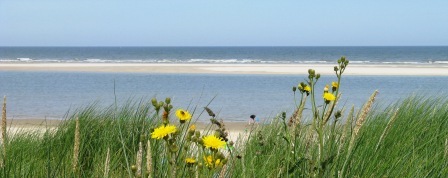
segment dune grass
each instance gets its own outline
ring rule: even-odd
[[[447,99],[437,98],[411,97],[403,101],[390,106],[383,110],[375,110],[369,115],[354,144],[352,154],[347,161],[346,156],[348,151],[349,143],[343,135],[350,135],[354,125],[349,126],[348,133],[344,133],[344,125],[338,125],[334,131],[336,142],[335,147],[328,146],[331,153],[320,177],[339,177],[345,162],[347,162],[347,167],[343,177],[446,177],[448,173],[447,163],[448,114],[448,103]],[[316,176],[317,165],[312,160],[317,154],[316,137],[309,129],[310,125],[303,125],[296,134],[295,151],[287,148],[292,146],[281,136],[285,133],[282,117],[281,115],[270,123],[254,132],[245,144],[245,149],[240,153],[246,157],[233,166],[234,175],[245,175],[249,177],[311,177]],[[288,168],[288,156],[297,156],[294,163],[290,160]],[[390,123],[391,118],[395,121]],[[333,144],[329,141],[328,145]]]
[[[0,177],[448,177],[448,101],[446,97],[414,96],[388,106],[375,105],[374,100],[377,93],[376,90],[360,110],[349,108],[337,108],[337,102],[340,97],[338,93],[342,74],[348,63],[341,59],[335,68],[337,83],[332,83],[332,89],[325,87],[323,93],[323,99],[314,95],[320,95],[314,87],[320,76],[313,70],[309,71],[309,80],[292,90],[300,92],[301,98],[295,113],[281,113],[267,123],[252,126],[235,141],[228,140],[226,126],[207,106],[203,110],[195,109],[190,114],[188,110],[174,109],[169,97],[163,101],[151,100],[130,101],[122,104],[115,103],[108,107],[100,107],[96,104],[76,110],[67,115],[66,120],[56,128],[48,128],[43,132],[36,130],[24,130],[14,133],[2,134]],[[197,112],[209,114],[211,122],[205,130],[196,130],[194,125],[198,116]],[[312,108],[304,111],[306,101],[311,103]],[[302,112],[311,112],[308,116]]]
[[[329,142],[325,144],[330,156],[319,176],[315,171],[318,165],[313,161],[317,154],[316,136],[307,123],[302,124],[294,135],[294,140],[291,144],[285,140],[284,134],[289,134],[286,115],[280,114],[270,122],[259,126],[247,132],[246,138],[235,143],[232,154],[225,155],[228,159],[224,174],[222,166],[212,170],[202,165],[203,172],[199,176],[217,176],[221,173],[227,177],[311,177],[315,176],[330,177],[339,177],[345,162],[347,167],[343,177],[444,177],[448,175],[448,144],[448,100],[441,98],[410,97],[403,101],[392,105],[383,109],[372,109],[354,144],[352,154],[347,161],[350,136],[356,121],[346,127],[345,123],[337,125],[328,137],[333,137],[335,143]],[[149,140],[150,130],[158,125],[153,108],[144,102],[128,103],[116,110],[113,106],[106,108],[100,108],[95,105],[80,109],[77,115],[72,115],[55,130],[49,130],[43,134],[39,132],[29,131],[19,132],[9,138],[5,148],[7,156],[1,169],[2,177],[104,177],[106,169],[111,170],[106,174],[110,177],[132,177],[136,175],[133,167],[136,162],[139,144],[143,140]],[[152,160],[152,177],[166,177],[168,163],[163,155],[166,149],[163,142],[151,140]],[[72,170],[75,136],[76,118],[79,118],[80,145],[77,171]],[[195,173],[190,171],[186,163],[179,163],[176,177],[195,177]],[[148,176],[145,166],[147,158],[145,154],[142,161],[144,171],[142,177]],[[109,163],[105,160],[110,149]],[[201,158],[195,161],[204,162]],[[143,147],[148,148],[145,141]],[[198,164],[195,169],[200,169]]]

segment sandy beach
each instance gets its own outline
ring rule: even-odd
[[[53,130],[57,128],[59,124],[63,123],[63,120],[45,119],[15,119],[13,120],[7,120],[8,132],[13,135],[19,132],[38,131],[36,132],[44,133],[48,129]],[[237,137],[243,136],[252,128],[258,126],[258,124],[254,125],[250,125],[246,122],[224,122],[225,126],[228,133],[228,139],[235,141],[239,138]],[[201,131],[209,130],[211,125],[208,121],[207,123],[201,122],[194,123],[198,130],[203,130]]]
[[[124,73],[172,73],[195,74],[307,74],[308,69],[313,68],[319,73],[324,75],[333,74],[333,67],[336,64],[166,64],[144,63],[0,63],[0,71],[49,71],[72,72],[95,72]],[[423,65],[403,64],[399,65],[389,64],[350,64],[350,66],[345,72],[346,75],[384,75],[427,76],[448,76],[448,64],[427,64]]]

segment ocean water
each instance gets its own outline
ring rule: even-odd
[[[15,119],[30,118],[38,118],[61,119],[66,112],[81,107],[97,102],[102,106],[113,105],[115,96],[119,104],[131,99],[137,101],[141,99],[148,103],[153,96],[160,100],[170,96],[174,106],[191,110],[195,107],[200,109],[207,105],[226,121],[246,121],[251,114],[255,114],[259,118],[263,120],[272,118],[283,110],[290,114],[294,108],[294,96],[291,88],[305,79],[305,75],[249,75],[169,74],[113,73],[50,72],[7,72],[0,72],[0,94],[8,96],[8,116]],[[422,95],[445,96],[445,91],[448,86],[448,77],[386,76],[345,76],[341,83],[341,91],[344,95],[339,105],[350,107],[355,104],[358,109],[365,102],[374,90],[379,90],[377,101],[384,106],[412,95]],[[323,89],[324,85],[337,79],[333,76],[323,76],[316,87]],[[204,115],[198,119],[205,121],[209,118]],[[199,116],[198,111],[194,115]]]
[[[422,47],[415,46],[411,47],[0,47],[0,62],[64,62],[69,63],[73,62],[98,63],[122,63],[126,62],[145,63],[280,63],[284,64],[293,63],[333,63],[342,56],[346,56],[353,63],[380,64],[448,64],[448,46],[436,46]]]
[[[26,72],[0,71],[0,95],[8,96],[8,118],[40,118],[61,119],[67,111],[98,102],[100,106],[113,105],[116,97],[119,104],[131,99],[148,101],[154,96],[160,100],[170,96],[175,107],[193,109],[194,107],[201,108],[208,105],[212,109],[222,118],[229,121],[244,121],[253,113],[261,119],[270,119],[282,111],[293,112],[295,99],[291,88],[307,78],[303,75],[228,75],[206,74],[169,74],[111,73],[53,72]],[[264,63],[282,64],[305,63],[315,64],[324,63],[334,63],[341,56],[347,56],[351,63],[396,65],[394,64],[443,65],[448,64],[448,46],[437,47],[0,47],[0,63],[123,63],[127,62],[140,63]],[[347,76],[343,78],[341,90],[344,95],[339,105],[350,107],[354,105],[359,108],[368,98],[374,90],[379,89],[378,103],[386,105],[412,95],[446,96],[445,90],[448,86],[448,77],[424,76]],[[336,80],[334,76],[323,76],[317,87],[321,88],[332,81]],[[207,116],[202,116],[200,120],[208,120]]]

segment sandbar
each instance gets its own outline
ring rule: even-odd
[[[118,73],[152,73],[175,74],[257,74],[278,75],[307,74],[308,69],[314,69],[318,73],[323,75],[334,74],[333,68],[337,64],[201,64],[165,63],[0,63],[0,71],[38,71],[71,72],[95,72]],[[448,64],[349,64],[344,74],[347,75],[393,75],[416,76],[448,76]]]

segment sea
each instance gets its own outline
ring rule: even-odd
[[[185,74],[78,72],[28,71],[0,71],[0,95],[7,96],[7,111],[9,119],[63,119],[67,113],[73,113],[78,109],[94,104],[100,107],[105,107],[133,102],[149,103],[151,98],[163,99],[170,97],[175,108],[189,109],[199,121],[206,121],[210,118],[203,112],[203,107],[210,107],[223,121],[247,121],[250,115],[255,114],[259,120],[270,120],[283,111],[290,115],[299,101],[299,94],[294,95],[292,88],[307,79],[307,75],[261,75],[239,74]],[[408,47],[0,47],[0,63],[167,63],[222,64],[334,64],[341,56],[345,56],[352,64],[417,65],[448,65],[448,46],[410,46]],[[412,96],[446,97],[446,88],[448,88],[448,77],[442,76],[343,76],[341,83],[342,98],[339,104],[340,109],[354,106],[359,109],[375,90],[379,91],[376,103],[380,106],[386,106]],[[329,74],[318,81],[317,88],[323,89],[325,85],[337,80],[335,76]],[[309,112],[308,107],[304,112]]]

